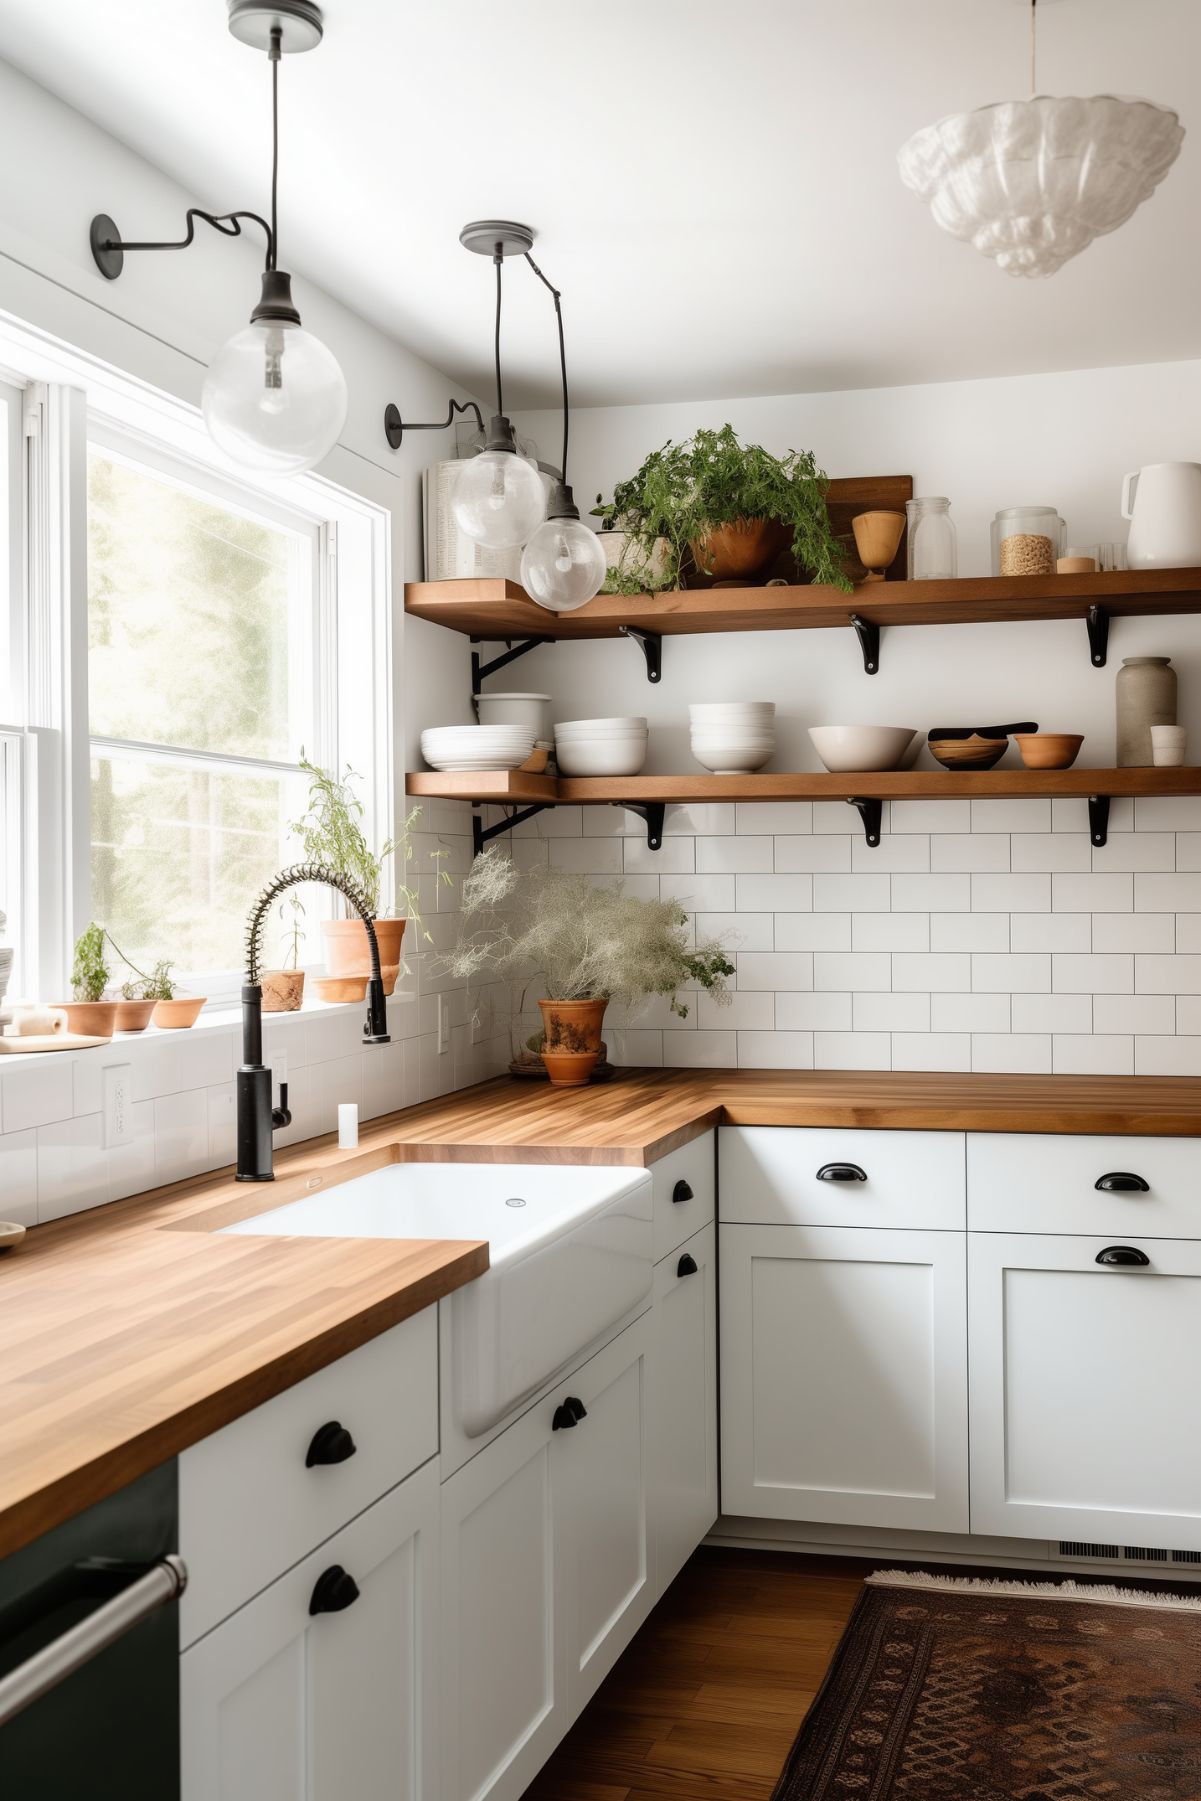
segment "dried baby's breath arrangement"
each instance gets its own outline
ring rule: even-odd
[[[549,868],[520,869],[496,846],[478,856],[462,885],[460,941],[441,961],[457,980],[472,981],[484,976],[541,976],[550,1000],[606,998],[634,1006],[657,994],[669,997],[673,1013],[686,1018],[689,1009],[678,997],[681,989],[696,982],[722,1004],[729,1000],[725,979],[734,970],[717,939],[690,948],[687,941],[687,915],[677,902],[635,898],[619,888],[594,887],[584,876]]]

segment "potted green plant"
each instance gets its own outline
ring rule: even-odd
[[[88,924],[74,945],[72,975],[72,999],[64,1004],[70,1032],[110,1039],[116,1027],[117,1002],[103,998],[111,975],[105,959],[105,929],[93,921]]]
[[[299,948],[306,935],[300,925],[300,918],[306,911],[295,889],[291,889],[279,909],[280,918],[285,924],[284,938],[288,946],[281,969],[263,971],[261,978],[263,1012],[283,1012],[300,1010],[303,1000],[305,973],[299,966]],[[289,910],[291,914],[291,926],[286,925]]]
[[[133,974],[121,987],[121,1000],[118,1006],[118,1030],[141,1031],[152,1020],[156,1026],[166,1029],[186,1029],[193,1025],[206,1003],[206,997],[177,995],[172,962],[167,959],[157,959],[149,972],[140,968],[118,946],[110,933],[106,933],[109,944]]]
[[[611,998],[635,1007],[655,995],[668,996],[673,1013],[686,1018],[689,1006],[679,997],[686,985],[699,984],[720,1003],[728,999],[725,980],[734,970],[717,939],[689,947],[686,914],[676,901],[643,900],[615,888],[595,887],[583,875],[552,868],[520,869],[496,846],[478,856],[463,883],[459,941],[440,962],[458,980],[539,972],[547,996],[538,1003],[544,1019],[540,1055],[553,1084],[577,1086],[587,1082],[600,1054],[602,1021]]]
[[[341,779],[309,761],[302,750],[299,764],[309,778],[308,803],[303,817],[293,825],[308,859],[329,866],[352,882],[367,899],[375,928],[386,993],[393,993],[402,963],[402,941],[409,918],[424,935],[416,888],[397,875],[395,893],[399,914],[381,915],[381,893],[385,865],[399,853],[405,871],[414,854],[410,836],[422,809],[414,807],[402,823],[398,840],[387,839],[378,853],[372,850],[363,831],[364,807],[350,785],[357,776],[348,765]],[[329,983],[320,985],[324,998],[362,998],[371,969],[369,945],[365,927],[357,915],[321,921],[327,972],[331,982],[354,992],[332,992]],[[439,879],[450,884],[450,873],[439,869]],[[437,862],[445,853],[435,850],[430,857]]]
[[[763,574],[787,547],[798,565],[815,582],[849,592],[852,585],[844,569],[844,551],[832,527],[826,505],[827,478],[811,452],[790,451],[778,458],[758,444],[742,444],[729,423],[717,430],[701,429],[683,443],[668,442],[646,458],[636,475],[614,487],[612,500],[594,509],[605,529],[621,529],[646,564],[666,550],[665,578],[655,586],[680,586],[687,567],[705,580],[750,582]],[[615,578],[630,564],[628,550]]]

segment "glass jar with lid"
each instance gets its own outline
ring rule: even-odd
[[[954,579],[957,575],[957,540],[955,527],[949,513],[950,503],[948,497],[933,496],[912,499],[906,502],[908,525],[907,561],[909,580]]]
[[[1063,554],[1066,527],[1056,508],[1043,505],[1029,505],[1003,509],[997,512],[991,526],[991,563],[993,576],[1013,576],[1055,574],[1058,557]]]

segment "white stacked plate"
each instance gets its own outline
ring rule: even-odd
[[[691,747],[693,756],[706,768],[717,774],[749,773],[760,768],[769,761],[775,750],[775,702],[730,702],[726,703],[697,703],[690,706]]]
[[[571,776],[621,776],[638,774],[645,760],[648,741],[647,720],[643,717],[610,717],[556,723],[554,728],[557,764],[562,773]]]
[[[421,736],[422,755],[431,768],[446,772],[499,771],[517,768],[528,759],[534,747],[535,733],[531,727],[518,725],[464,725],[427,729]]]

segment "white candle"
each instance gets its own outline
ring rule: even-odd
[[[338,1105],[338,1146],[345,1149],[357,1147],[359,1141],[358,1132],[358,1106],[354,1103],[343,1103]]]

